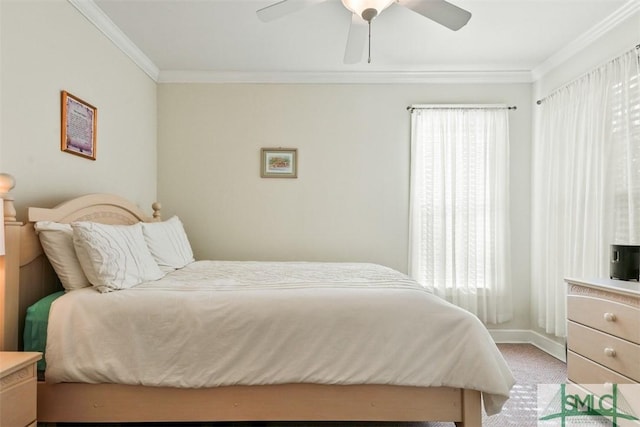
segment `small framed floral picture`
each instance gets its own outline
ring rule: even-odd
[[[297,149],[283,148],[261,148],[261,178],[297,178]]]

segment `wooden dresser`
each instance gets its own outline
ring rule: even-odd
[[[567,344],[568,348],[567,359],[568,378],[570,382],[585,384],[596,384],[611,383],[620,384],[640,382],[640,283],[606,279],[583,280],[577,279],[566,279],[568,287],[567,294]]]
[[[41,353],[29,352],[0,352],[0,427],[36,427],[36,401],[37,397],[36,382],[36,363],[41,357]]]

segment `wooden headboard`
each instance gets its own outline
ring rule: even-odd
[[[157,202],[152,205],[153,215],[149,217],[133,203],[118,196],[107,194],[91,194],[72,199],[52,208],[28,208],[28,222],[17,221],[13,198],[9,192],[15,185],[15,180],[9,174],[0,174],[0,197],[4,202],[5,248],[4,269],[5,273],[4,284],[0,275],[0,319],[2,323],[0,330],[0,350],[8,351],[21,349],[25,315],[28,307],[45,296],[62,289],[60,283],[44,253],[34,229],[34,223],[38,221],[53,221],[61,223],[70,223],[74,221],[89,221],[110,224],[131,224],[142,221],[146,222],[157,221],[161,219],[160,209],[161,205]]]

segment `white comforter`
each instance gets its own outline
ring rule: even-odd
[[[240,384],[247,385],[288,383],[361,384],[366,383],[421,386],[447,386],[482,390],[486,413],[493,414],[500,410],[514,382],[512,375],[486,329],[476,317],[440,299],[408,277],[392,269],[372,264],[318,263],[283,263],[198,261],[167,275],[161,280],[143,283],[131,289],[102,294],[90,288],[71,291],[54,302],[50,314],[46,353],[48,382],[120,383],[193,388]]]

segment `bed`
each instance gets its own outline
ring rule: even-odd
[[[397,342],[406,326],[422,322],[419,311],[415,318],[401,320],[407,293],[413,301],[435,299],[426,291],[416,289],[410,278],[385,267],[368,264],[266,263],[240,263],[216,261],[197,261],[164,276],[132,288],[105,293],[88,288],[68,292],[53,304],[50,324],[60,325],[47,345],[48,369],[47,381],[38,381],[38,422],[69,422],[292,421],[450,421],[459,426],[482,426],[482,402],[489,414],[500,410],[514,381],[503,358],[478,320],[443,302],[436,302],[435,311],[444,313],[449,322],[435,337],[421,339],[431,346]],[[65,354],[55,362],[55,342],[78,339],[79,333],[69,334],[70,326],[88,316],[72,309],[94,301],[125,298],[133,307],[153,300],[153,305],[176,316],[175,306],[188,307],[187,314],[197,305],[218,313],[236,299],[238,293],[252,297],[240,299],[251,317],[234,306],[212,324],[233,324],[231,332],[217,332],[216,340],[200,347],[187,340],[177,364],[162,347],[155,368],[143,368],[143,380],[122,381],[100,375],[120,375],[130,362],[119,365],[108,362],[127,358],[123,354],[96,358],[96,365],[108,365],[107,373],[69,372],[62,361],[74,354]],[[60,290],[56,274],[45,254],[33,224],[49,221],[61,224],[82,223],[124,225],[163,223],[157,202],[150,217],[129,201],[113,195],[95,194],[72,199],[54,208],[29,208],[27,223],[16,221],[12,198],[8,191],[14,183],[0,182],[5,208],[6,284],[4,289],[2,348],[8,351],[19,347],[26,309],[42,298]],[[203,348],[212,349],[204,358],[217,360],[224,366],[205,375],[185,370]],[[375,342],[388,341],[380,353],[388,352],[389,345],[403,345],[403,351],[389,356],[403,359],[396,365],[366,355],[376,351]],[[275,290],[258,289],[254,279],[266,270],[269,277],[289,277],[291,266],[302,271],[293,285],[291,279],[268,282]],[[216,346],[234,334],[246,337],[244,347],[225,360],[225,346]],[[360,295],[360,286],[343,283],[344,275],[373,282],[377,288]],[[423,354],[431,358],[443,352],[426,374],[415,360]],[[213,272],[218,275],[215,286],[208,284],[205,293],[193,284]],[[358,334],[352,328],[359,323],[366,338],[354,345],[349,342]],[[285,317],[273,319],[283,312],[299,313],[305,320],[297,322]],[[254,373],[251,369],[263,359],[269,373]],[[371,304],[383,314],[385,305],[396,305],[387,315],[372,315]],[[215,295],[215,303],[205,304],[195,295]],[[337,362],[324,371],[316,366],[330,359]],[[326,310],[332,314],[329,321],[313,313]],[[291,335],[306,340],[303,345],[292,345]],[[288,350],[281,354],[269,354],[269,347]],[[448,381],[451,372],[460,372],[463,378]],[[288,330],[285,339],[273,334],[275,330]],[[406,370],[389,372],[389,366],[407,366]],[[321,271],[333,271],[331,280],[321,277]],[[72,372],[81,363],[69,359]],[[258,332],[258,338],[246,335],[251,329]],[[189,319],[190,324],[205,322],[195,317]],[[347,305],[363,300],[358,309]],[[173,304],[167,304],[161,295],[168,295]],[[279,327],[264,329],[267,321]],[[224,274],[240,274],[231,281]],[[180,379],[191,377],[191,381],[181,385]],[[149,345],[139,345],[136,350],[144,351]],[[157,373],[167,371],[167,381]],[[187,288],[182,292],[175,291],[175,286]],[[207,338],[197,334],[194,342]],[[132,340],[123,331],[123,340]],[[234,370],[234,360],[242,367]],[[176,336],[176,328],[167,327]],[[144,316],[134,324],[144,323]],[[65,320],[68,311],[75,313]]]

